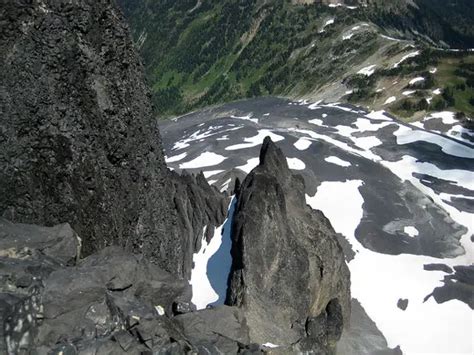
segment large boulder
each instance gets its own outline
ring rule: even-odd
[[[332,352],[341,334],[343,325],[348,323],[350,311],[350,288],[349,271],[344,260],[344,255],[329,222],[321,212],[312,210],[305,202],[305,189],[303,177],[292,174],[280,149],[267,137],[264,141],[260,155],[260,165],[249,174],[238,191],[232,231],[232,251],[233,261],[226,303],[242,308],[246,317],[251,341],[262,344],[269,343],[281,346],[292,346],[293,351],[315,351],[322,354]]]
[[[156,354],[185,353],[208,353],[215,354],[245,352],[260,352],[259,346],[250,347],[245,317],[239,308],[223,306],[196,312],[191,305],[191,288],[188,282],[169,273],[152,264],[140,255],[134,255],[118,247],[108,247],[77,262],[77,241],[75,232],[67,225],[48,227],[12,223],[0,220],[1,239],[0,270],[0,353],[11,354],[23,353],[46,354],[135,354],[152,352]],[[51,249],[53,242],[62,248]]]
[[[149,92],[143,76],[143,70],[122,15],[112,0],[11,0],[2,5],[0,39],[0,109],[0,214],[11,221],[51,226],[68,222],[83,240],[83,251],[86,256],[112,243],[143,254],[163,268],[177,275],[189,277],[194,249],[201,238],[203,228],[220,225],[225,217],[227,202],[217,190],[208,186],[205,180],[190,177],[182,178],[168,170],[165,164],[160,135],[152,111]]]

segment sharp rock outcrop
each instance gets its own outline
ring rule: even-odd
[[[267,137],[263,144],[260,155],[260,164],[246,177],[237,195],[237,205],[234,217],[232,236],[233,241],[232,250],[233,261],[226,303],[240,307],[244,310],[249,328],[251,341],[263,344],[268,342],[302,352],[309,351],[320,354],[331,353],[341,335],[343,324],[347,323],[350,312],[349,271],[345,263],[343,254],[330,223],[321,212],[312,210],[305,202],[304,180],[301,176],[292,174],[280,149]]]
[[[180,279],[152,264],[142,257],[131,254],[118,247],[108,247],[77,262],[80,246],[80,240],[68,224],[51,227],[40,227],[33,225],[15,224],[0,218],[0,354],[77,354],[200,353],[236,353],[243,350],[250,351],[249,337],[244,315],[238,308],[222,306],[195,312],[190,302],[191,288],[187,281]]]
[[[142,68],[123,18],[112,0],[34,0],[30,1],[12,0],[2,5],[0,27],[1,86],[0,97],[1,117],[0,126],[0,215],[12,221],[52,226],[67,221],[82,238],[84,255],[88,255],[106,246],[114,244],[144,255],[164,269],[182,277],[189,277],[193,253],[200,242],[203,226],[219,226],[225,217],[227,199],[208,185],[203,177],[181,177],[167,169],[164,159],[159,131],[152,115],[150,96],[143,77]]]

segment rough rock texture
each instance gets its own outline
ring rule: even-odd
[[[143,254],[166,270],[181,276],[189,276],[194,249],[201,239],[203,227],[207,225],[220,225],[225,216],[227,203],[217,191],[207,185],[204,178],[180,177],[167,169],[163,156],[159,132],[151,111],[150,96],[142,74],[142,67],[134,50],[127,26],[112,0],[11,0],[1,5],[0,13],[0,114],[0,215],[12,221],[45,225],[69,223],[83,240],[83,252],[88,255],[108,245],[115,244]]]
[[[472,309],[474,309],[474,264],[467,266],[454,266],[454,274],[444,276],[444,285],[434,289],[432,293],[425,298],[425,300],[433,296],[437,303],[442,303],[456,299],[467,304]]]
[[[0,354],[30,353],[35,354],[99,354],[134,354],[152,352],[159,354],[192,353],[236,353],[240,351],[251,353],[260,352],[260,346],[250,346],[246,319],[238,308],[225,306],[194,312],[190,305],[191,289],[187,281],[181,280],[147,261],[142,257],[131,254],[118,247],[109,247],[76,263],[79,249],[77,235],[67,224],[48,228],[22,224],[14,224],[0,219],[1,240],[0,274]]]
[[[349,271],[344,260],[344,255],[329,222],[321,212],[313,211],[305,202],[304,181],[301,176],[292,174],[280,149],[267,137],[263,144],[260,155],[260,165],[251,172],[244,181],[237,195],[237,203],[232,232],[232,251],[233,261],[226,304],[239,306],[244,310],[250,331],[250,341],[262,344],[269,342],[278,345],[293,345],[293,351],[314,351],[319,354],[334,352],[335,343],[341,336],[343,323],[347,324],[350,312]]]

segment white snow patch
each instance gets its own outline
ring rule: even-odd
[[[211,171],[204,171],[203,174],[206,179],[212,176],[216,175],[225,171],[226,170],[215,170]]]
[[[191,142],[200,141],[206,138],[219,134],[226,132],[234,131],[242,128],[244,126],[240,126],[236,127],[232,127],[220,131],[216,131],[216,127],[210,127],[209,130],[203,130],[205,131],[198,130],[186,138],[182,139],[174,144],[172,150],[178,150],[183,149],[189,147]]]
[[[367,76],[371,76],[375,71],[376,65],[370,65],[368,66],[363,68],[358,71],[357,74],[365,75]]]
[[[439,88],[436,89],[431,92],[435,95],[440,95],[442,92],[443,91]]]
[[[312,110],[321,109],[321,107],[319,106],[322,101],[323,100],[320,100],[308,106],[308,109]]]
[[[225,285],[221,285],[223,280],[226,285],[226,280],[231,268],[232,259],[230,253],[230,235],[225,235],[226,230],[230,227],[228,221],[232,219],[236,201],[235,196],[231,201],[228,208],[228,215],[223,224],[215,229],[214,234],[208,244],[205,237],[207,227],[203,228],[201,247],[199,251],[193,255],[193,259],[194,267],[191,273],[190,285],[192,286],[192,303],[196,305],[197,309],[205,309],[208,305],[221,299],[225,298]],[[209,266],[209,262],[216,254],[222,246],[228,248],[228,257],[225,257],[226,252],[217,261],[218,265]],[[218,289],[216,291],[211,284],[211,280]],[[224,240],[224,238],[229,238],[229,240]]]
[[[411,80],[410,79],[409,85],[412,85],[418,82],[424,81],[426,79],[423,77],[417,77],[415,78]]]
[[[248,174],[249,173],[257,166],[259,165],[259,158],[250,158],[245,165],[241,166],[237,166],[236,168],[241,170]]]
[[[325,159],[326,162],[341,166],[342,167],[348,167],[352,165],[351,163],[343,160],[335,156],[331,156],[326,158]]]
[[[344,35],[343,34],[342,40],[347,40],[351,39],[354,35],[354,33],[352,32],[350,32],[348,33]]]
[[[286,158],[289,168],[293,170],[304,170],[306,167],[305,163],[299,159],[297,158]]]
[[[419,235],[419,231],[413,226],[405,226],[404,229],[404,233],[408,235],[413,238]]]
[[[170,163],[177,162],[183,159],[187,156],[187,153],[185,151],[184,153],[170,157],[165,156],[165,159],[166,163]]]
[[[431,116],[433,118],[441,118],[443,123],[443,124],[450,125],[455,124],[458,122],[455,118],[455,114],[452,112],[448,111],[444,111],[442,112],[432,113]]]
[[[304,138],[299,138],[297,142],[294,143],[295,148],[301,151],[307,150],[311,145],[313,143],[309,140]]]
[[[191,161],[180,164],[179,167],[181,169],[193,169],[205,167],[214,166],[219,164],[226,160],[227,158],[221,155],[211,152],[204,152],[199,156],[192,160]]]
[[[428,71],[432,74],[435,74],[437,72],[437,68],[433,68]]]
[[[258,131],[257,135],[252,137],[246,138],[244,138],[245,143],[238,144],[226,147],[225,150],[229,151],[249,148],[254,147],[261,144],[266,136],[269,136],[272,140],[273,142],[277,142],[285,139],[284,138],[284,137],[276,134],[271,131],[267,129],[263,129]]]
[[[308,120],[308,123],[320,126],[324,126],[324,124],[322,120],[320,119],[311,119],[313,120]]]
[[[234,119],[245,120],[253,122],[258,124],[258,118],[252,118],[252,113],[249,114],[245,116],[239,116],[231,115],[230,117]]]
[[[415,51],[408,54],[401,58],[401,60],[393,65],[393,68],[397,68],[401,63],[410,58],[418,56],[420,53],[420,51]]]
[[[268,348],[277,348],[280,346],[269,342],[266,343],[261,345]]]
[[[406,90],[408,91],[404,91],[402,94],[405,96],[409,96],[415,93],[417,91],[415,90]]]
[[[397,143],[401,145],[419,141],[424,141],[438,145],[444,153],[455,156],[463,158],[467,158],[474,159],[474,150],[466,146],[453,141],[451,139],[435,134],[433,134],[423,130],[413,129],[403,125],[400,125],[398,130],[394,134],[397,138]]]
[[[230,182],[231,184],[232,179],[230,178],[224,182],[221,187],[220,192],[224,192],[224,191],[228,190],[229,186]]]
[[[388,40],[394,41],[401,42],[401,41],[402,40],[391,37],[381,34],[380,36],[383,38],[384,38]]]
[[[207,275],[207,265],[211,256],[216,253],[220,246],[223,239],[213,237],[208,245],[205,236],[207,226],[203,228],[201,250],[193,255],[193,259],[194,267],[191,274],[190,284],[193,292],[191,302],[196,305],[197,309],[205,309],[207,305],[218,300],[219,296],[212,287]]]
[[[408,354],[463,353],[472,353],[472,312],[466,304],[456,300],[438,304],[431,298],[424,302],[424,298],[437,286],[441,286],[444,273],[439,271],[423,271],[423,264],[440,262],[436,258],[414,255],[390,255],[376,253],[364,248],[355,237],[355,231],[363,217],[363,199],[358,189],[364,184],[359,179],[345,182],[323,182],[318,188],[314,197],[306,196],[307,202],[312,208],[321,210],[329,219],[336,232],[342,233],[357,252],[354,259],[348,265],[351,271],[351,295],[360,301],[370,318],[374,320],[378,327],[387,339],[389,347],[401,346],[403,352]],[[396,305],[399,298],[409,299],[409,305],[406,311],[401,312]],[[459,265],[460,260],[456,259],[443,259],[443,263]],[[473,255],[463,256],[464,264]],[[452,325],[456,325],[455,332]]]
[[[326,20],[319,32],[319,33],[323,33],[324,32],[326,27],[334,23],[335,22],[335,18],[331,18],[331,19]]]
[[[374,120],[393,121],[392,118],[389,117],[384,114],[387,113],[383,110],[379,110],[381,111],[373,111],[366,115],[366,117]]]
[[[386,105],[392,103],[396,101],[396,97],[394,96],[389,97],[385,102],[384,105]]]

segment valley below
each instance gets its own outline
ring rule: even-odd
[[[306,204],[322,211],[338,234],[351,274],[351,291],[353,300],[351,325],[345,332],[338,346],[339,353],[370,353],[392,349],[406,353],[472,353],[473,265],[474,172],[473,133],[464,128],[451,112],[436,113],[413,125],[401,122],[383,111],[369,112],[360,108],[344,104],[327,104],[267,97],[235,102],[195,112],[160,123],[167,164],[170,169],[183,173],[202,173],[212,186],[232,196],[236,179],[242,180],[259,162],[259,151],[263,140],[267,135],[281,148],[292,171],[303,176],[306,187]],[[225,286],[215,289],[205,276],[193,285],[193,291],[200,289],[203,297],[218,303]],[[207,275],[229,274],[224,260],[220,267],[207,270]],[[219,245],[215,246],[208,259],[219,253]],[[224,232],[220,245],[226,247]]]

